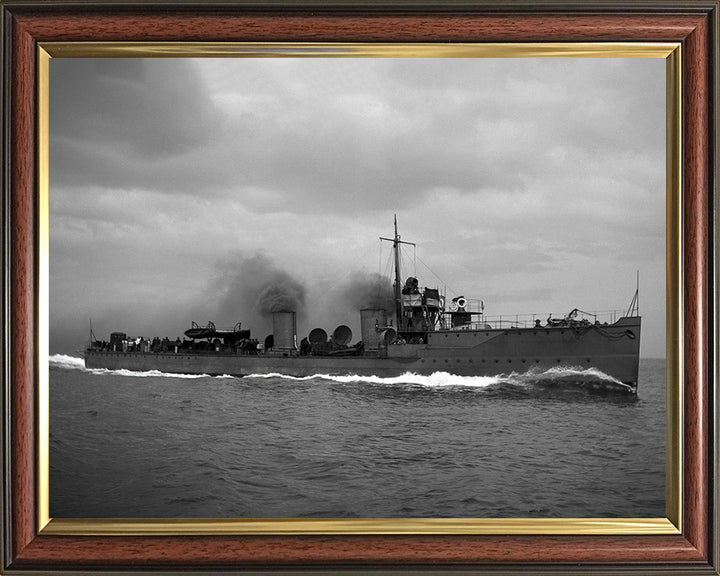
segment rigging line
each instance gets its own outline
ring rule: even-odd
[[[313,296],[312,290],[311,295],[307,296],[308,304],[314,305],[321,302],[327,295],[321,292],[316,292]],[[358,271],[358,269],[348,269],[348,271],[337,279],[336,280],[336,286],[342,286],[345,281],[352,276],[352,274]]]
[[[403,255],[407,260],[407,251],[410,249],[405,245],[401,244],[400,247],[401,265],[403,260]],[[416,277],[417,276],[416,272],[414,272],[414,276]]]
[[[384,276],[388,278],[391,278],[391,272],[393,256],[392,252],[389,252],[388,255],[384,271]]]
[[[445,283],[443,279],[438,276],[418,255],[417,259],[439,282],[449,289],[451,293],[458,294],[460,293],[446,283]]]
[[[384,269],[382,263],[382,240],[379,240],[379,244],[380,248],[379,250],[378,269],[378,274],[383,277],[387,278],[391,278],[391,271],[393,256],[392,251],[389,252],[387,258]]]
[[[386,278],[390,278],[390,269],[392,265],[392,251],[389,252],[387,259],[385,262],[385,266],[383,269],[382,258],[382,247],[383,245],[382,240],[378,240],[378,262],[377,273],[379,277]],[[378,287],[378,292],[380,291],[380,287]]]
[[[382,269],[382,240],[378,240],[378,274],[382,275],[383,270]]]

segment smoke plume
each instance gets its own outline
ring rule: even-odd
[[[364,308],[372,308],[383,309],[389,312],[393,311],[395,307],[395,303],[393,291],[391,283],[389,279],[377,273],[367,273],[355,272],[350,275],[347,286],[343,287],[342,295],[349,305],[355,310],[360,310]]]
[[[269,317],[273,312],[288,311],[293,311],[300,312],[304,309],[305,291],[304,287],[298,282],[285,273],[280,272],[278,276],[273,277],[262,290],[256,299],[255,306],[262,316]]]
[[[326,285],[315,279],[312,284],[311,303],[307,305],[308,290],[303,282],[278,266],[264,253],[236,255],[223,261],[219,275],[213,283],[220,291],[214,320],[217,326],[232,326],[235,322],[242,321],[243,328],[251,329],[253,336],[261,338],[272,330],[271,316],[274,311],[296,311],[298,318],[298,336],[306,335],[312,328],[322,327],[330,333],[339,324],[349,325],[355,334],[359,333],[359,310],[366,308],[378,308],[393,313],[395,306],[392,284],[388,278],[376,273],[354,272],[348,275],[345,280],[333,285]]]
[[[257,330],[267,328],[273,311],[295,311],[301,318],[305,313],[306,289],[303,283],[288,272],[280,268],[262,252],[251,255],[239,255],[224,261],[218,284],[223,293],[218,301],[217,312],[219,318],[224,318],[230,320],[225,324],[232,325],[234,321],[242,320],[244,327]]]

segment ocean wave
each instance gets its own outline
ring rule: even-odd
[[[306,381],[318,379],[328,380],[341,383],[353,383],[362,382],[374,384],[385,384],[389,385],[406,384],[433,387],[453,386],[486,387],[499,382],[499,377],[491,376],[461,376],[443,372],[436,372],[430,375],[423,375],[408,372],[396,377],[363,376],[355,374],[347,375],[316,374],[311,376],[299,377],[290,376],[277,373],[259,374],[252,374],[246,377],[251,378],[277,378],[295,381]]]
[[[366,383],[382,385],[412,385],[433,388],[455,387],[484,388],[503,385],[528,387],[540,384],[594,384],[616,386],[630,390],[629,386],[596,368],[562,367],[555,367],[544,370],[534,369],[521,373],[514,372],[492,376],[462,376],[444,372],[435,372],[429,375],[421,375],[410,372],[395,377],[363,376],[355,374],[351,375],[333,375],[320,373],[309,376],[299,377],[284,375],[279,373],[259,374],[250,374],[247,378],[276,378],[294,381],[307,381],[319,379],[343,383]]]
[[[559,366],[543,370],[541,369],[532,369],[523,373],[511,373],[511,377],[522,379],[541,380],[570,380],[590,382],[591,381],[601,381],[620,385],[624,385],[622,382],[594,367],[587,368]]]
[[[225,379],[235,379],[230,375],[219,375],[215,376],[208,374],[169,373],[156,370],[142,371],[133,371],[125,369],[114,370],[106,369],[85,369],[86,372],[98,375],[109,375],[130,377],[139,378],[148,378],[146,377],[161,378],[190,379],[212,378]]]
[[[513,379],[529,385],[561,385],[565,384],[572,385],[586,385],[620,389],[630,391],[634,390],[632,387],[594,367],[587,368],[573,367],[553,367],[545,370],[532,369],[524,373],[510,375]]]
[[[84,370],[85,368],[85,362],[83,358],[60,354],[56,354],[49,357],[49,365],[62,368]]]
[[[49,357],[49,363],[52,367],[75,370],[79,370],[88,373],[98,375],[110,375],[143,378],[149,377],[160,378],[195,379],[214,377],[212,378],[221,378],[232,379],[235,377],[228,375],[212,376],[208,374],[197,374],[169,373],[156,370],[142,371],[133,371],[125,369],[114,370],[108,369],[98,369],[86,368],[84,359],[66,355],[57,354]]]
[[[377,385],[396,385],[419,386],[429,388],[447,388],[458,387],[482,389],[495,386],[530,387],[540,385],[552,386],[571,385],[601,385],[631,390],[629,386],[596,368],[564,367],[554,367],[547,369],[533,369],[520,373],[514,372],[492,376],[462,376],[440,371],[426,376],[410,372],[394,377],[367,376],[355,374],[335,375],[320,373],[302,377],[273,373],[248,375],[244,378],[271,378],[301,382],[315,380],[323,380],[341,383],[365,383]],[[49,357],[50,366],[63,369],[78,370],[97,375],[112,375],[139,378],[166,378],[189,379],[214,378],[237,379],[231,375],[214,376],[202,374],[169,373],[156,370],[142,371],[99,369],[86,368],[83,358],[66,355],[56,354]]]

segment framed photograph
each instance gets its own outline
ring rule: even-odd
[[[3,2],[3,391],[3,570],[13,573],[76,571],[249,572],[437,572],[718,573],[716,336],[717,2],[607,5],[588,2],[524,4],[243,3],[8,2]]]

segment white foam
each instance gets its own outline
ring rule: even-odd
[[[361,382],[384,385],[392,385],[405,384],[432,387],[443,387],[454,386],[477,387],[482,388],[501,381],[498,377],[469,376],[461,376],[450,374],[446,372],[436,372],[430,375],[419,375],[411,372],[407,372],[399,376],[394,377],[364,376],[355,374],[349,375],[333,375],[317,373],[311,376],[299,377],[290,376],[277,373],[261,374],[252,374],[247,377],[262,378],[278,378],[296,381],[305,381],[317,379],[321,379],[344,383],[354,383]]]
[[[520,374],[511,374],[511,378],[530,384],[537,381],[550,382],[592,383],[622,387],[633,391],[632,387],[594,367],[585,368],[577,367],[561,367],[554,367],[544,370],[533,370]]]
[[[307,381],[320,379],[343,383],[367,383],[381,385],[412,385],[435,388],[458,387],[484,388],[496,384],[509,384],[517,386],[528,386],[539,381],[576,382],[594,382],[612,384],[630,389],[629,386],[596,368],[564,367],[553,367],[545,370],[535,369],[522,373],[501,374],[494,376],[461,376],[443,372],[436,372],[429,375],[421,375],[409,372],[395,377],[364,376],[355,374],[347,375],[333,375],[320,373],[302,377],[291,376],[278,373],[250,374],[247,378],[277,378],[292,381]],[[211,377],[207,374],[179,374],[162,372],[157,370],[142,371],[99,369],[89,369],[85,367],[84,359],[66,355],[56,354],[49,357],[50,365],[61,368],[79,370],[98,375],[113,375],[140,378],[152,377],[157,378],[197,379]],[[229,374],[215,377],[233,379]]]
[[[144,371],[133,371],[125,369],[114,370],[102,368],[103,369],[96,369],[86,368],[84,359],[65,355],[56,354],[49,357],[49,362],[51,366],[67,369],[80,370],[91,374],[102,375],[111,375],[142,378],[152,377],[159,378],[198,379],[212,377],[208,374],[194,374],[168,373],[156,370]],[[230,379],[235,377],[228,375],[222,375],[215,378],[225,378]]]
[[[320,373],[309,376],[299,377],[286,375],[278,373],[252,374],[246,377],[251,378],[277,378],[292,381],[308,381],[318,379],[328,380],[343,383],[352,383],[363,382],[382,385],[413,385],[436,388],[449,387],[463,387],[484,388],[497,384],[507,384],[519,386],[528,386],[539,381],[576,382],[602,382],[630,388],[629,386],[595,368],[563,367],[555,367],[544,370],[532,369],[523,373],[500,374],[495,376],[463,376],[442,372],[435,372],[429,375],[421,375],[409,372],[396,377],[363,376],[355,374],[338,376]]]
[[[542,371],[534,369],[516,376],[520,378],[527,378],[549,380],[567,380],[590,381],[603,381],[622,385],[622,382],[594,367],[585,368],[575,367],[560,366],[550,368]]]
[[[457,386],[483,388],[499,382],[500,378],[493,376],[461,376],[452,374],[445,372],[435,372],[429,375],[420,375],[408,372],[400,376],[384,378],[375,376],[365,377],[356,375],[350,376],[329,376],[330,379],[340,382],[355,382],[362,381],[379,384],[410,384],[429,387],[446,387]]]
[[[111,375],[140,378],[145,378],[149,377],[158,378],[194,379],[214,377],[206,373],[200,374],[170,373],[162,372],[157,370],[143,371],[133,371],[125,369],[114,370],[106,369],[86,369],[86,372],[99,375]],[[234,378],[229,375],[223,375],[221,376],[216,376],[216,378]]]
[[[83,358],[60,354],[56,354],[49,357],[49,364],[53,366],[71,369],[78,369],[85,370],[85,362]]]

